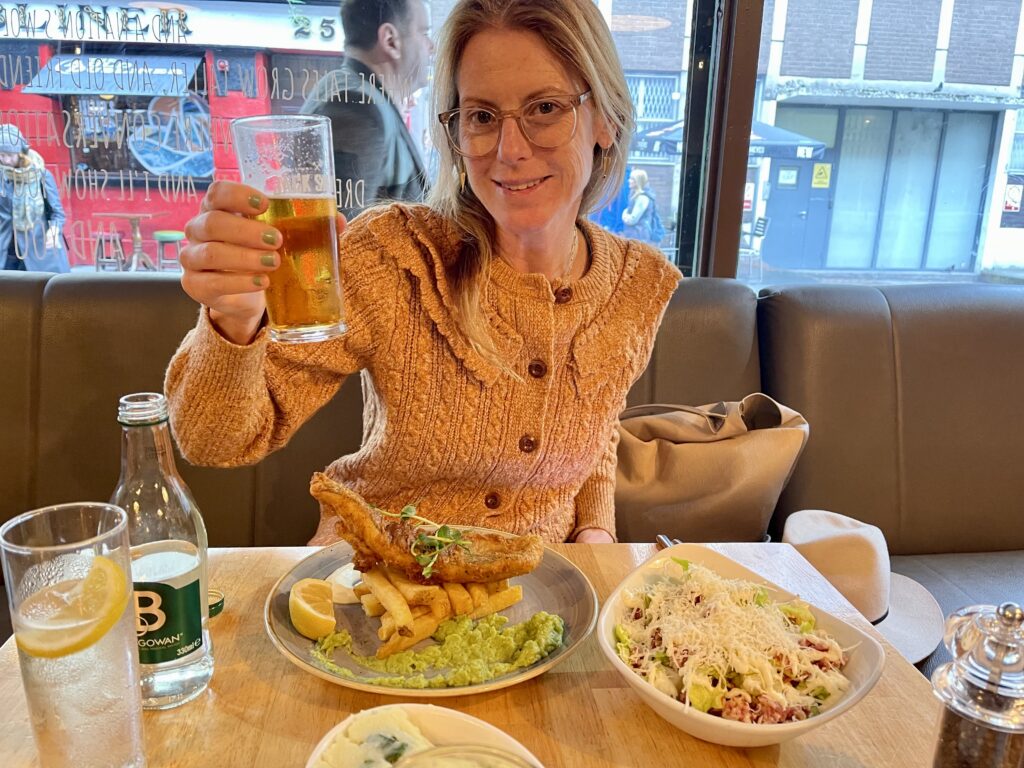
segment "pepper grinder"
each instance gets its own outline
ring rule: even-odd
[[[976,605],[961,609],[950,615],[946,623],[944,642],[954,660],[938,668],[932,676],[934,692],[945,704],[939,727],[939,737],[932,768],[1024,768],[1024,612],[1018,604],[1008,602],[997,606]]]

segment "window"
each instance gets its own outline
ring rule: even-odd
[[[978,3],[909,4],[895,0],[816,0],[765,0],[751,142],[736,275],[754,284],[785,282],[983,280],[999,272],[1024,268],[1024,217],[1019,210],[1024,178],[1024,134],[1017,129],[1024,73],[1013,65],[1014,52],[1024,43],[1020,27],[1021,2],[1000,3],[1001,22],[997,25]],[[758,148],[758,128],[786,132],[765,149]],[[827,45],[822,45],[820,19],[825,12],[830,20]],[[812,147],[806,157],[796,154],[801,145]]]
[[[57,182],[66,216],[65,230],[73,269],[93,269],[101,234],[118,232],[124,251],[139,250],[155,260],[157,230],[181,231],[196,211],[207,185],[215,178],[237,179],[229,126],[233,118],[251,114],[297,113],[324,76],[341,66],[343,43],[337,0],[233,0],[229,2],[196,1],[185,6],[115,4],[106,6],[35,4],[0,17],[0,39],[6,40],[0,59],[0,121],[16,124]],[[597,4],[611,27],[636,111],[636,133],[629,154],[629,171],[643,171],[650,207],[657,210],[665,231],[658,243],[670,259],[677,259],[678,215],[699,205],[696,193],[682,204],[681,170],[689,142],[703,142],[703,132],[686,130],[688,82],[710,70],[709,41],[716,33],[714,0],[597,0]],[[412,142],[435,174],[427,128],[432,121],[427,88],[400,104]],[[644,225],[629,226],[624,218],[638,196],[626,182],[615,198],[591,217],[614,232],[643,237]],[[455,0],[430,0],[431,24],[436,34]],[[705,124],[709,95],[700,90],[688,117],[697,127]],[[693,16],[702,9],[704,21],[694,26]]]
[[[1015,121],[1013,137],[1013,142],[1010,153],[1010,158],[1007,169],[1007,173],[1012,173],[1019,174],[1024,173],[1024,110],[1017,110],[1015,116]]]

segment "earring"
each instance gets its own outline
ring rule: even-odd
[[[460,193],[465,191],[466,174],[464,166],[460,163],[452,167],[452,173],[453,177],[457,177],[459,181],[459,189]]]
[[[602,158],[601,162],[602,170],[602,178],[607,178],[609,174],[610,158],[610,148],[605,148],[602,152]]]

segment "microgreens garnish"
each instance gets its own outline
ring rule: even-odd
[[[414,522],[437,529],[432,533],[418,533],[410,548],[410,552],[418,564],[423,567],[422,574],[424,578],[431,579],[433,567],[441,553],[453,545],[469,551],[471,543],[464,539],[462,532],[447,525],[440,525],[417,514],[416,506],[411,504],[405,506],[398,514],[377,508],[382,514],[399,519],[404,522]]]

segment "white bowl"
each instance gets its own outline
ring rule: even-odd
[[[459,745],[485,746],[504,750],[521,758],[535,768],[543,768],[543,764],[520,743],[493,725],[461,712],[443,707],[426,704],[401,703],[375,707],[372,711],[400,708],[404,710],[413,724],[420,730],[424,737],[436,746]],[[352,714],[325,734],[308,759],[305,768],[312,768],[320,755],[337,735],[345,733],[355,717],[371,710],[367,709]]]
[[[773,600],[783,602],[797,597],[710,548],[692,544],[682,544],[664,550],[636,569],[619,584],[606,602],[598,618],[597,637],[601,650],[626,681],[657,714],[686,733],[709,742],[732,747],[755,747],[780,743],[805,733],[842,715],[867,694],[880,677],[884,663],[884,651],[879,643],[863,631],[812,605],[818,626],[834,637],[843,648],[848,649],[848,662],[843,671],[851,683],[850,689],[832,705],[806,720],[779,724],[751,724],[728,720],[702,712],[662,693],[637,674],[619,658],[615,650],[614,627],[623,614],[623,595],[626,590],[641,586],[645,572],[660,569],[670,557],[682,558],[709,568],[724,578],[748,580],[765,586]]]

